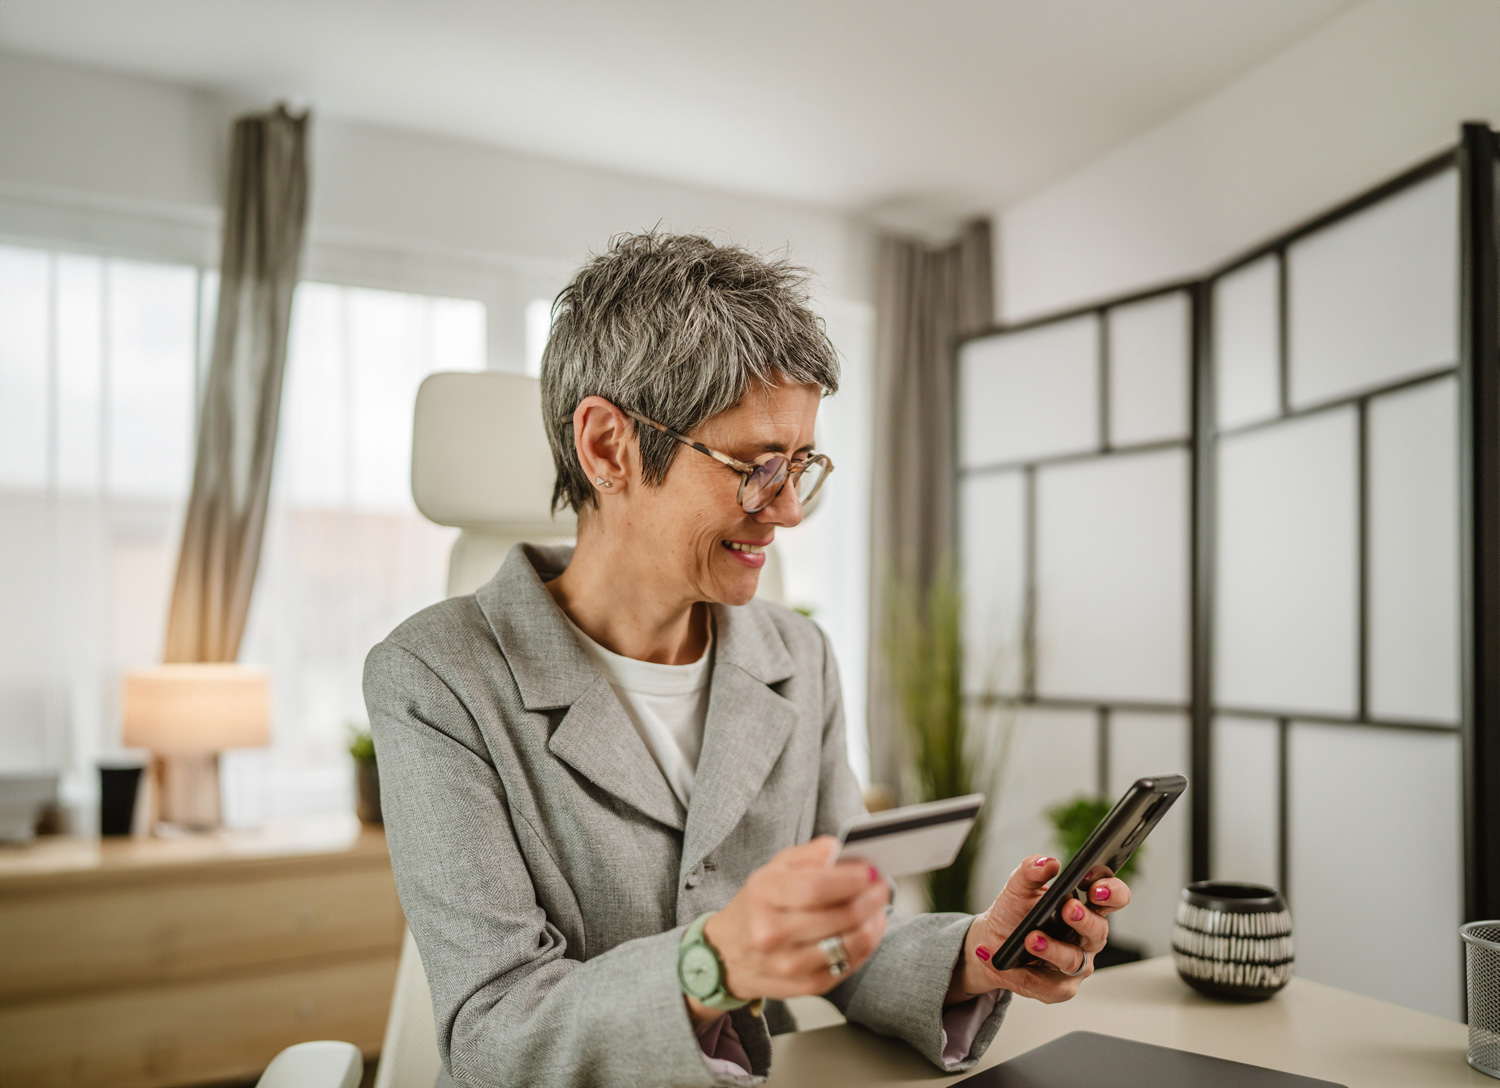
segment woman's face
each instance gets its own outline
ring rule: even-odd
[[[695,599],[731,605],[745,604],[755,595],[760,571],[777,528],[796,526],[803,516],[794,485],[789,482],[774,501],[754,515],[744,512],[737,500],[741,477],[718,461],[681,445],[660,488],[638,488],[640,521],[630,512],[632,536],[660,556],[661,573]],[[800,461],[813,449],[815,418],[822,391],[818,386],[782,383],[767,389],[753,388],[735,406],[708,420],[688,437],[749,464],[772,452]]]

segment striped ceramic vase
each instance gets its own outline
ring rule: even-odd
[[[1291,918],[1284,899],[1276,889],[1263,885],[1204,880],[1184,887],[1177,909],[1173,937],[1173,948],[1177,972],[1189,986],[1210,997],[1240,1001],[1264,1000],[1283,988],[1291,977],[1294,959]]]

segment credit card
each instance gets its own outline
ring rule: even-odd
[[[924,803],[855,818],[846,824],[839,833],[840,846],[833,861],[856,859],[874,866],[887,878],[910,875],[943,868],[953,863],[984,801],[983,793]]]

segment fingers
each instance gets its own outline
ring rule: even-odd
[[[841,862],[836,865],[825,867],[801,866],[781,869],[772,880],[767,882],[766,897],[768,904],[783,910],[797,910],[816,911],[846,902],[858,896],[874,885],[885,886],[875,867],[859,862]]]
[[[724,961],[729,988],[737,994],[781,998],[828,991],[840,980],[830,972],[829,958],[818,942],[833,935],[841,938],[850,970],[856,969],[871,955],[884,933],[890,887],[875,869],[861,862],[832,863],[838,843],[830,837],[822,837],[778,853],[771,861],[757,870],[726,906],[709,918],[705,933]]]
[[[819,994],[831,989],[849,973],[858,970],[870,957],[878,947],[885,931],[887,915],[882,911],[871,916],[853,929],[837,934],[842,944],[848,965],[848,971],[836,976],[831,971],[828,956],[820,942],[813,942],[784,950],[777,956],[777,966],[786,976],[803,979],[805,990]]]
[[[1101,915],[1106,916],[1126,907],[1131,899],[1130,889],[1125,883],[1117,878],[1110,878],[1097,881],[1090,887],[1089,896],[1091,908]]]
[[[759,951],[768,953],[780,947],[814,943],[826,937],[847,933],[867,923],[873,915],[883,915],[883,910],[889,899],[889,887],[882,881],[875,884],[865,884],[860,894],[845,902],[818,909],[768,910],[758,914],[752,926],[751,944]]]
[[[790,867],[826,866],[836,854],[839,845],[836,837],[829,835],[822,835],[803,843],[782,850],[776,855],[771,864],[784,864]]]
[[[1061,864],[1057,859],[1042,855],[1031,855],[1024,859],[1021,863],[1010,875],[1007,881],[1007,889],[1029,896],[1044,887],[1061,869]]]
[[[1071,976],[1083,966],[1087,957],[1087,952],[1077,945],[1051,938],[1039,931],[1034,931],[1026,937],[1025,946],[1028,951],[1063,975]]]
[[[1107,940],[1109,926],[1103,915],[1075,898],[1063,904],[1059,912],[1064,922],[1079,934],[1079,945],[1085,952],[1096,953],[1103,948]]]
[[[1093,973],[1092,965],[1075,977],[1067,977],[1049,967],[1020,969],[1007,973],[1007,987],[1020,996],[1051,1004],[1069,1000],[1076,995],[1083,980]]]

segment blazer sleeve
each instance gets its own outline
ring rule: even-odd
[[[553,1088],[588,1083],[669,1085],[760,1084],[770,1064],[768,1036],[747,1022],[740,1033],[758,1077],[713,1076],[705,1064],[676,979],[676,955],[684,927],[624,943],[584,962],[567,956],[567,940],[539,906],[517,835],[529,833],[522,816],[509,811],[502,784],[473,718],[447,684],[410,650],[388,640],[373,648],[365,664],[364,691],[378,755],[385,826],[401,902],[423,962],[432,997],[438,1046],[444,1065],[457,1083],[482,1088],[519,1085]]]
[[[878,949],[862,967],[825,995],[849,1020],[885,1035],[903,1039],[935,1065],[948,1072],[966,1071],[981,1058],[998,1032],[1013,994],[1004,992],[975,1033],[968,1054],[957,1061],[945,1060],[945,998],[973,916],[959,913],[927,913],[908,918],[888,906],[886,932]],[[824,728],[819,800],[814,835],[835,834],[846,820],[865,811],[859,788],[848,762],[841,690],[835,658],[824,634]]]

